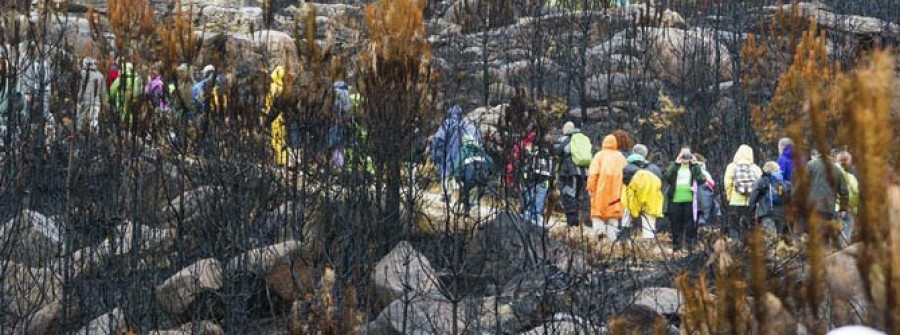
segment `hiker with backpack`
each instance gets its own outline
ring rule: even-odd
[[[705,157],[698,153],[694,153],[694,157],[706,179],[705,183],[698,183],[696,186],[696,194],[695,201],[694,218],[698,227],[711,227],[715,226],[717,218],[721,215],[721,207],[715,193],[716,187],[714,179],[707,169],[707,161]]]
[[[790,182],[785,179],[777,162],[769,161],[763,165],[763,172],[760,178],[755,182],[751,193],[749,207],[750,212],[756,221],[768,234],[775,235],[784,235],[788,233],[788,230],[785,219],[785,205],[787,204],[791,191]]]
[[[838,218],[842,219],[846,216],[849,209],[849,190],[845,178],[842,178],[840,166],[832,162],[830,158],[821,156],[815,149],[811,154],[812,158],[807,165],[808,178],[809,182],[809,199],[814,205],[814,210],[819,217],[823,224],[834,220]],[[808,221],[801,219],[800,233],[808,233]]]
[[[661,179],[663,176],[662,171],[659,166],[650,162],[648,156],[649,151],[647,147],[643,144],[635,144],[631,151],[633,155],[638,155],[642,157],[643,166],[639,164],[632,164],[630,161],[626,167],[624,173],[628,174],[630,169],[632,170],[631,175],[638,169],[645,169],[649,171]],[[631,158],[630,154],[628,157]]]
[[[102,73],[97,68],[96,60],[92,58],[84,58],[82,62],[82,68],[80,75],[78,90],[77,117],[77,128],[82,131],[95,130],[99,124],[98,120],[102,102],[106,97],[106,91],[105,80]]]
[[[587,169],[590,165],[593,157],[591,140],[577,128],[570,120],[562,128],[563,135],[559,138],[554,146],[554,151],[559,163],[559,167],[557,175],[557,187],[560,193],[561,204],[565,213],[567,225],[571,227],[588,222],[584,217],[583,213],[586,206],[586,183]]]
[[[449,203],[450,197],[452,179],[456,174],[455,168],[463,145],[464,136],[467,135],[480,146],[483,142],[480,133],[473,123],[464,117],[460,106],[455,105],[447,111],[447,115],[442,124],[434,136],[431,149],[431,156],[432,162],[436,165],[441,182],[442,190],[442,200]]]
[[[848,197],[849,205],[847,206],[848,210],[847,214],[842,219],[843,228],[842,231],[842,240],[849,245],[852,240],[853,227],[854,223],[854,218],[857,213],[859,200],[859,185],[856,176],[851,172],[853,165],[852,157],[850,153],[846,151],[842,151],[837,154],[836,159],[842,175],[848,190]],[[835,209],[839,211],[840,207]]]
[[[786,181],[791,181],[792,176],[794,168],[793,158],[794,152],[793,146],[793,142],[790,138],[784,137],[779,140],[778,145],[779,153],[779,157],[777,163],[783,176]]]
[[[665,215],[669,220],[671,226],[673,250],[678,251],[685,247],[692,251],[697,238],[697,226],[693,209],[697,200],[697,186],[707,182],[707,177],[701,166],[696,160],[689,146],[683,146],[674,160],[666,169],[663,179],[667,186],[664,194],[666,201]]]
[[[651,165],[641,154],[633,153],[627,159],[628,164],[623,170],[623,178],[624,190],[622,196],[622,201],[624,209],[622,227],[631,227],[631,221],[638,219],[641,224],[641,239],[651,239],[655,237],[657,219],[663,216],[664,198],[662,192],[662,185],[660,176],[650,170]]]
[[[724,178],[724,185],[729,208],[729,227],[731,231],[730,235],[735,239],[744,231],[749,230],[752,220],[749,209],[750,199],[754,183],[759,179],[762,174],[761,168],[754,163],[754,158],[753,149],[747,145],[741,145],[736,152],[732,162],[727,165]]]
[[[345,81],[338,81],[333,84],[333,89],[335,94],[333,107],[334,111],[334,118],[333,122],[329,128],[328,139],[328,149],[331,161],[337,168],[343,168],[345,159],[345,138],[350,127],[354,123],[352,111],[352,103],[350,95],[350,87]]]
[[[545,223],[543,214],[550,181],[553,177],[554,168],[552,159],[549,153],[539,140],[531,144],[531,146],[523,147],[523,159],[522,176],[523,188],[520,199],[523,209],[522,213],[526,221],[536,225],[542,225]]]
[[[623,170],[627,163],[626,159],[618,149],[617,141],[614,135],[607,135],[602,142],[602,149],[594,157],[589,167],[587,185],[587,189],[591,197],[591,215],[594,232],[600,237],[613,237],[618,235],[620,224],[624,209],[621,200],[621,195],[623,187]]]
[[[464,133],[462,141],[463,143],[458,156],[454,169],[456,178],[460,185],[460,191],[458,199],[463,208],[464,213],[469,213],[474,205],[476,209],[480,208],[480,202],[485,193],[485,190],[490,183],[494,172],[494,163],[491,157],[487,153],[480,142],[472,136]]]

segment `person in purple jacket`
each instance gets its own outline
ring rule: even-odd
[[[778,147],[780,155],[777,162],[783,175],[783,179],[786,181],[791,181],[792,173],[794,169],[793,154],[794,154],[793,141],[789,138],[785,137],[780,139],[778,143]]]

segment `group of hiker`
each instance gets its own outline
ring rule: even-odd
[[[128,61],[119,61],[103,69],[95,58],[83,58],[77,73],[77,89],[74,93],[74,103],[71,110],[66,106],[64,113],[51,113],[51,97],[59,84],[59,70],[52,67],[46,62],[36,61],[28,62],[24,71],[17,71],[8,60],[2,62],[3,76],[0,111],[4,118],[12,111],[22,111],[14,114],[26,117],[39,96],[43,97],[41,110],[48,126],[48,132],[56,132],[64,123],[62,118],[70,118],[72,130],[95,134],[101,124],[101,110],[109,110],[125,127],[144,115],[135,115],[137,105],[147,103],[156,115],[190,124],[203,115],[222,115],[218,111],[226,109],[230,98],[236,103],[250,99],[251,92],[242,92],[238,80],[240,68],[233,73],[222,73],[212,65],[205,65],[196,78],[194,66],[183,63],[172,72],[176,75],[168,82],[163,76],[162,65],[152,62],[138,66]],[[268,91],[260,111],[260,121],[270,127],[271,156],[277,165],[287,165],[290,149],[297,147],[299,127],[294,120],[287,120],[284,115],[285,105],[277,103],[285,90],[285,67],[277,66],[271,72]],[[344,166],[344,143],[348,137],[349,125],[353,124],[350,108],[360,100],[359,95],[350,93],[350,86],[341,80],[333,84],[335,118],[321,135],[327,138],[328,158],[338,167]],[[18,72],[20,76],[7,76]],[[256,100],[247,102],[254,105]]]
[[[858,201],[858,186],[853,172],[852,157],[847,151],[835,152],[827,159],[813,151],[808,161],[795,153],[792,140],[784,138],[778,142],[779,157],[759,166],[749,145],[740,145],[726,168],[720,185],[709,171],[705,157],[684,145],[663,170],[649,160],[649,148],[643,144],[634,144],[626,132],[621,130],[599,137],[600,150],[595,152],[592,140],[571,122],[566,122],[554,143],[549,136],[540,137],[534,129],[526,130],[517,142],[509,146],[503,180],[504,185],[519,185],[519,210],[523,221],[544,227],[548,222],[543,213],[555,210],[545,206],[551,184],[554,180],[567,226],[587,226],[599,237],[615,240],[637,236],[646,239],[656,238],[657,222],[665,217],[674,250],[692,249],[697,242],[699,227],[717,228],[732,238],[744,237],[750,229],[759,225],[769,235],[792,239],[807,234],[807,219],[790,222],[785,213],[794,191],[791,180],[797,167],[806,169],[810,187],[808,197],[822,222],[841,220],[840,240],[849,241],[853,228],[853,219]],[[466,211],[479,204],[485,188],[490,187],[494,161],[486,151],[478,127],[464,116],[459,106],[453,106],[433,139],[431,157],[437,166],[445,201],[449,201],[452,181],[459,184],[459,203]],[[727,208],[719,205],[718,194],[723,194]]]

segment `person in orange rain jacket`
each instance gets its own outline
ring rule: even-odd
[[[591,197],[591,216],[594,231],[601,237],[611,237],[617,235],[621,218],[623,214],[623,206],[620,198],[623,187],[623,169],[627,164],[626,157],[618,150],[617,139],[612,135],[607,135],[602,142],[602,150],[595,154],[588,171],[587,189]]]

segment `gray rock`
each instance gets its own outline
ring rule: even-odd
[[[672,288],[645,288],[635,294],[635,299],[634,304],[648,307],[657,313],[664,315],[674,315],[678,314],[683,306],[684,302],[683,298],[677,290]]]
[[[99,316],[80,329],[76,334],[81,335],[116,335],[123,334],[129,329],[123,313],[120,309],[116,308],[114,310]]]
[[[383,311],[379,318],[389,321],[394,331],[409,334],[473,334],[494,333],[499,326],[502,333],[511,333],[515,331],[519,322],[511,305],[496,297],[476,298],[463,299],[455,305],[450,301],[445,299],[410,295],[403,299],[395,300]]]
[[[500,211],[491,220],[481,225],[469,246],[467,264],[471,264],[471,275],[490,278],[503,285],[524,271],[530,271],[546,264],[552,265],[571,273],[584,273],[587,269],[584,255],[546,236],[546,231],[542,228],[525,223],[517,214],[505,211]]]
[[[167,330],[158,330],[150,331],[147,335],[224,335],[224,331],[219,325],[212,321],[203,320],[205,321],[197,321],[185,324],[173,329]]]
[[[863,321],[856,316],[867,315],[871,305],[866,294],[866,288],[861,274],[858,268],[858,256],[862,245],[858,243],[848,247],[825,258],[825,271],[824,275],[827,299],[831,307],[832,323],[838,326],[857,324]]]
[[[0,269],[6,270],[2,279],[2,291],[0,308],[15,320],[36,312],[62,297],[62,283],[60,274],[48,267],[36,268],[9,262],[11,263],[0,264]]]
[[[686,30],[675,28],[644,28],[635,33],[622,31],[609,40],[588,50],[586,56],[590,59],[604,58],[610,55],[619,54],[629,55],[642,60],[647,60],[653,75],[673,84],[681,84],[684,78],[690,75],[700,73],[711,75],[718,71],[719,80],[727,81],[733,78],[730,53],[724,44],[718,42],[713,33],[707,31],[693,30]]]
[[[385,302],[393,301],[410,293],[429,296],[437,296],[441,294],[437,275],[427,258],[416,250],[407,241],[401,241],[385,256],[376,264],[372,277],[377,295]]]
[[[59,255],[61,246],[61,229],[58,223],[40,213],[29,210],[23,210],[18,216],[0,226],[0,243],[4,248],[4,253],[1,257],[30,266],[41,266]]]
[[[17,325],[13,333],[16,334],[34,335],[53,334],[60,333],[61,329],[66,329],[60,324],[63,313],[63,306],[60,300],[55,300],[33,313],[22,319]],[[77,320],[80,316],[80,312],[77,308],[76,304],[69,304],[67,314],[69,321]]]
[[[223,271],[221,263],[217,260],[210,258],[200,260],[185,268],[172,276],[156,288],[155,293],[157,303],[163,311],[173,316],[181,315],[200,293],[217,290],[221,288],[223,284]]]
[[[628,76],[621,73],[613,73],[611,74],[603,74],[591,77],[587,80],[585,88],[586,101],[581,104],[589,106],[601,102],[606,102],[614,100],[626,100],[633,96],[632,89],[635,89],[629,84],[634,81]]]
[[[186,192],[172,200],[171,204],[167,204],[162,208],[160,219],[169,223],[170,228],[174,228],[176,223],[175,221],[180,218],[185,221],[192,221],[201,215],[201,207],[211,202],[216,190],[213,186],[202,186]]]
[[[303,251],[302,243],[298,241],[288,241],[265,247],[250,250],[229,260],[226,265],[226,270],[230,274],[239,271],[244,271],[260,275],[268,274],[276,265],[282,262],[289,262]]]
[[[887,36],[900,37],[900,24],[886,21],[875,18],[856,15],[843,15],[834,13],[824,6],[817,2],[802,2],[796,4],[799,14],[809,19],[815,19],[817,24],[821,27],[829,30],[846,33],[861,35],[882,35]],[[791,12],[791,4],[779,6],[768,6],[763,8],[769,15],[774,15],[781,10]]]
[[[834,329],[827,333],[827,335],[886,335],[886,333],[869,327],[858,325],[852,326],[847,326]]]

